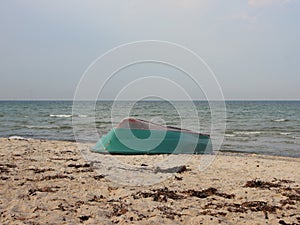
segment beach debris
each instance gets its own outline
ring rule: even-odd
[[[42,208],[42,207],[37,206],[33,209],[33,213],[34,213],[38,211],[47,211],[47,209],[46,208]]]
[[[41,178],[40,181],[47,180],[60,179],[64,179],[66,178],[71,180],[75,179],[71,176],[70,176],[59,174],[55,174],[57,175],[52,175],[46,176]]]
[[[220,192],[215,188],[211,187],[210,188],[199,191],[197,191],[192,189],[182,192],[184,193],[189,195],[189,196],[201,198],[207,198],[207,197],[215,195],[221,197],[229,199],[232,199],[236,196],[233,194],[228,194]]]
[[[78,210],[84,203],[84,201],[79,200],[74,203],[70,204],[64,199],[63,198],[64,202],[65,203],[61,203],[53,210],[58,210],[72,212],[77,212],[77,208]]]
[[[266,202],[262,201],[251,201],[247,202],[241,203],[239,207],[244,207],[242,208],[248,209],[252,211],[264,211],[272,213],[275,213],[277,208],[278,209],[281,207],[270,205]]]
[[[284,225],[300,225],[297,223],[288,223],[283,220],[279,220],[279,224]]]
[[[179,177],[175,175],[174,179],[175,177],[175,180],[183,180],[183,177]]]
[[[278,209],[282,209],[282,207],[278,206],[271,205],[266,202],[262,201],[246,201],[248,202],[238,203],[215,203],[211,202],[205,205],[204,209],[208,210],[207,212],[209,213],[209,209],[211,209],[215,210],[214,213],[216,213],[216,210],[227,210],[228,212],[239,213],[247,213],[248,211],[255,212],[264,212],[265,216],[265,218],[268,218],[268,213],[276,213],[277,208]]]
[[[191,169],[188,169],[187,166],[183,165],[179,166],[177,166],[169,168],[164,168],[156,167],[154,170],[155,173],[182,173],[186,171],[191,171]]]
[[[290,202],[293,201],[300,201],[300,194],[290,193],[283,193],[283,196],[285,196],[289,199],[286,200]]]
[[[98,175],[96,175],[92,177],[96,180],[100,180],[106,177],[104,176],[106,175],[100,175],[102,174]]]
[[[4,176],[1,176],[0,179],[1,180],[7,180],[11,177]]]
[[[295,183],[295,181],[285,179],[281,179],[273,178],[272,182],[275,182],[288,184]]]
[[[62,204],[64,203],[60,203],[57,208],[58,209],[62,211],[66,211],[66,209],[64,205]]]
[[[7,173],[11,172],[11,169],[18,167],[14,164],[4,163],[0,163],[0,173]]]
[[[108,186],[107,189],[109,192],[113,191],[118,190],[118,187],[114,186]]]
[[[78,169],[79,168],[85,168],[90,167],[92,166],[88,163],[84,163],[86,164],[69,164],[66,166],[71,167]]]
[[[300,200],[300,188],[293,188],[289,186],[283,185],[286,184],[290,184],[295,183],[294,181],[274,178],[272,182],[268,182],[262,181],[257,179],[252,181],[248,181],[244,187],[256,188],[267,189],[276,188],[276,191],[286,198],[279,201],[282,207],[286,206],[285,207],[285,209],[292,209],[294,208],[290,206],[292,205],[296,205]]]
[[[178,168],[180,169],[176,172],[178,173],[182,173],[187,171],[191,171],[191,169],[188,169],[187,166],[184,165]]]
[[[215,188],[210,188],[199,191],[194,190],[190,189],[189,190],[178,193],[178,191],[176,191],[170,190],[166,187],[158,189],[153,189],[149,192],[139,192],[134,195],[133,196],[134,200],[140,197],[147,198],[152,197],[154,202],[155,201],[162,202],[167,202],[168,198],[169,199],[177,200],[187,198],[188,196],[193,197],[202,198],[206,198],[214,195],[229,199],[232,199],[236,196],[233,194],[228,194],[220,192]]]
[[[201,198],[206,198],[210,196],[215,195],[217,193],[217,189],[215,188],[210,188],[200,191],[193,190],[191,189],[184,192],[184,193],[189,195],[189,196]]]
[[[56,171],[52,168],[38,168],[32,167],[34,168],[30,168],[26,170],[31,170],[35,172],[36,173],[43,173],[49,171]]]
[[[102,196],[101,194],[100,196],[94,195],[92,199],[91,199],[88,201],[95,202],[102,202],[104,198],[103,194]]]
[[[91,216],[84,215],[79,217],[81,223],[82,222],[87,221]]]
[[[300,201],[300,188],[292,188],[289,186],[285,186],[282,184],[289,184],[294,183],[294,181],[286,180],[282,180],[274,178],[272,182],[268,182],[259,180],[258,179],[252,180],[247,182],[243,187],[256,188],[266,189],[277,188],[276,190],[284,196],[288,198],[280,201],[280,203],[283,205],[281,206],[290,205],[295,205],[297,201]]]
[[[163,213],[164,216],[165,214],[166,218],[172,219],[170,220],[174,220],[175,218],[175,216],[181,217],[183,215],[179,213],[177,213],[173,210],[175,209],[170,208],[172,207],[164,206],[160,206],[156,207],[156,208]]]
[[[295,201],[288,199],[284,199],[286,200],[280,200],[280,202],[282,206],[289,205],[294,205],[297,203]]]
[[[273,188],[277,188],[282,186],[278,183],[268,182],[257,179],[253,179],[255,180],[247,181],[246,184],[242,187],[255,188],[268,189]]]
[[[153,201],[163,202],[167,202],[168,199],[179,200],[177,199],[182,199],[185,197],[182,195],[177,193],[177,191],[174,191],[170,190],[166,187],[158,189],[153,189],[149,192],[138,192],[135,194],[133,196],[134,199],[138,199],[140,197],[147,198],[152,197],[153,199]]]
[[[114,211],[110,214],[110,218],[112,216],[116,216],[118,217],[122,215],[127,213],[128,211],[128,205],[124,203],[120,202],[119,201],[119,205],[118,203],[113,203],[112,205],[112,209]]]
[[[206,210],[204,211],[203,211],[199,214],[204,215],[208,215],[216,217],[219,215],[224,217],[225,215],[226,217],[227,213],[222,211],[219,211],[215,212],[210,210]]]
[[[63,154],[70,153],[76,155],[76,152],[71,150],[63,150],[65,151],[61,151],[58,153]]]
[[[37,181],[45,181],[45,180],[47,181],[55,179],[68,179],[73,180],[74,178],[73,176],[69,176],[60,174],[55,174],[57,175],[52,175],[44,176],[40,178],[36,179],[26,178],[26,181],[36,182]]]
[[[94,169],[91,167],[83,168],[85,167],[81,168],[79,167],[78,169],[69,171],[64,171],[64,174],[70,174],[79,173],[94,172]]]
[[[77,161],[80,159],[78,158],[72,158],[74,157],[68,158],[64,158],[56,157],[52,157],[48,159],[53,160],[57,160],[72,161]]]
[[[244,213],[245,213],[249,211],[256,212],[263,212],[265,216],[265,220],[269,218],[268,213],[272,213],[275,214],[277,209],[282,209],[282,207],[271,205],[270,206],[267,202],[261,201],[249,201],[239,204],[236,203],[232,204],[224,204],[225,208],[227,205],[227,209],[229,212]]]
[[[29,191],[28,195],[36,195],[36,192],[50,192],[54,193],[52,192],[57,192],[60,187],[59,186],[55,186],[51,187],[46,186],[46,187],[39,188],[29,189],[28,193]]]

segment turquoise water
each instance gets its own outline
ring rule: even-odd
[[[227,116],[225,138],[221,150],[224,151],[249,152],[273,155],[300,157],[300,101],[226,101],[226,108]],[[76,119],[81,122],[77,126],[83,137],[80,141],[90,141],[96,143],[91,126],[96,126],[97,131],[100,136],[106,133],[112,128],[111,117],[112,102],[107,101],[101,102],[97,102],[95,111],[89,110],[82,110],[83,114],[72,114],[72,101],[0,101],[0,137],[20,136],[26,138],[65,140],[75,141],[72,124],[72,119]],[[181,126],[188,129],[193,129],[198,120],[200,124],[199,132],[210,133],[211,114],[207,102],[194,102],[198,115],[198,119],[191,109],[190,103],[184,102],[174,102],[175,106],[167,102],[148,101],[136,103],[130,111],[130,116],[153,121],[162,124],[164,120],[166,124],[172,126]],[[128,107],[128,102],[120,102],[112,121],[116,123],[122,118],[126,116],[125,112]],[[91,102],[82,102],[82,109],[88,109]],[[176,111],[176,107],[184,109],[184,113]],[[93,120],[95,115],[95,123]]]

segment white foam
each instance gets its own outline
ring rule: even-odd
[[[292,133],[285,132],[281,132],[280,135],[288,135]]]
[[[225,134],[225,137],[235,137],[237,135],[231,134]]]
[[[78,117],[83,118],[89,117],[86,115],[78,115]]]
[[[25,127],[29,129],[48,129],[61,128],[58,126],[38,126],[26,125]]]
[[[240,135],[246,136],[249,135],[257,135],[262,133],[259,131],[237,131],[239,132],[234,132],[235,134]]]
[[[14,140],[27,140],[29,139],[19,136],[11,136],[7,139]]]
[[[72,117],[72,115],[64,114],[60,114],[56,115],[54,114],[50,114],[50,117],[56,117],[63,118],[67,118]]]
[[[271,121],[278,122],[285,122],[289,120],[287,119],[276,119]]]

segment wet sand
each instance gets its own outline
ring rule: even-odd
[[[76,143],[59,141],[27,140],[12,140],[1,138],[0,145],[0,224],[93,224],[238,224],[300,224],[300,159],[249,154],[220,153],[215,157],[210,166],[203,171],[199,170],[200,155],[193,155],[184,165],[180,165],[176,168],[153,168],[152,164],[168,156],[111,156],[136,168],[148,169],[149,174],[154,173],[163,176],[167,174],[170,178],[149,186],[137,186],[123,185],[110,178],[108,174],[102,173],[93,163],[87,162],[79,151]],[[125,171],[119,175],[125,177],[130,173]],[[92,145],[86,144],[81,144],[87,149]]]

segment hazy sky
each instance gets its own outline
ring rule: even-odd
[[[1,79],[0,88],[0,99],[72,99],[78,82],[84,72],[93,60],[112,48],[128,42],[143,40],[161,40],[173,42],[187,47],[202,57],[215,73],[224,93],[225,99],[300,99],[300,0],[235,0],[227,1],[205,0],[154,0],[150,1],[132,0],[109,1],[95,0],[84,1],[74,0],[53,0],[49,1],[37,0],[8,0],[1,2],[0,13],[0,75]],[[124,71],[122,82],[126,83],[126,75]],[[173,74],[167,74],[170,79]]]

